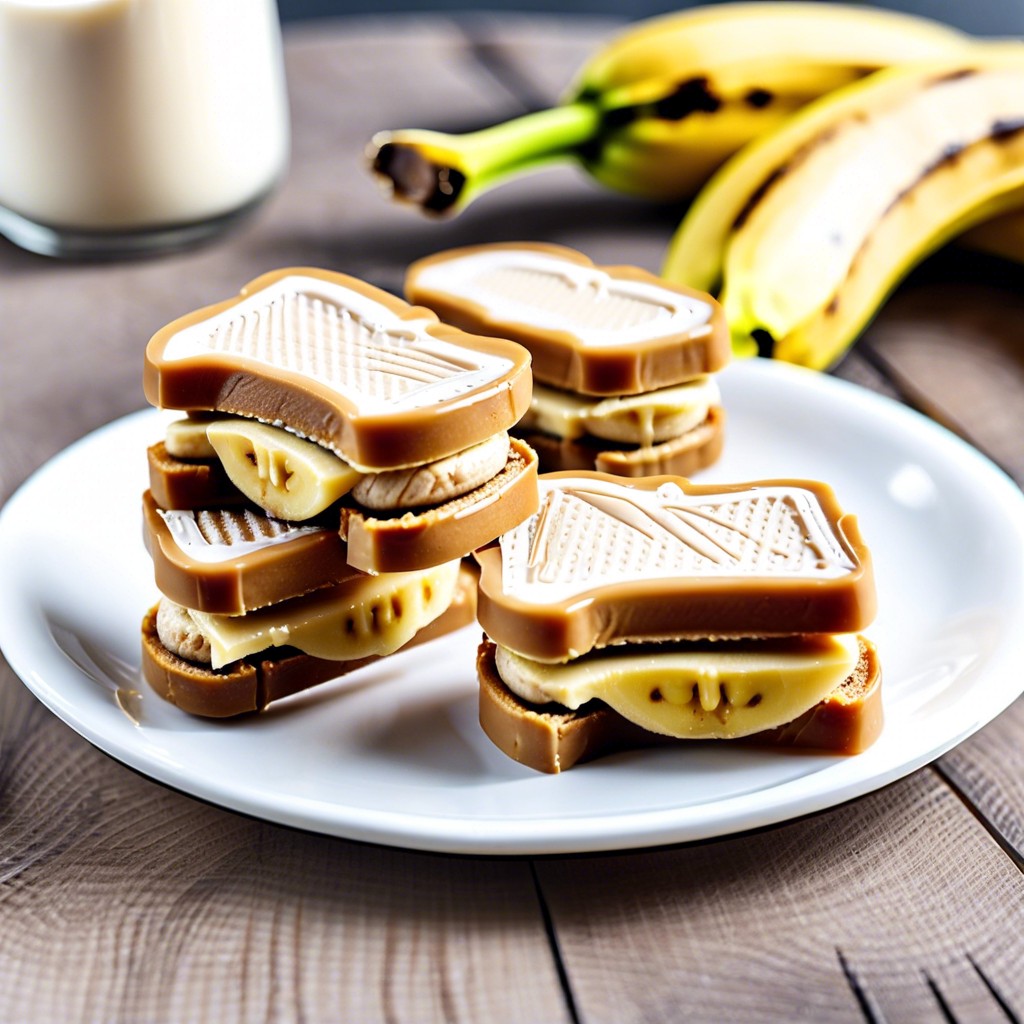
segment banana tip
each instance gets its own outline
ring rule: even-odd
[[[454,168],[437,164],[431,161],[416,146],[395,141],[391,133],[383,132],[376,134],[367,146],[367,158],[371,171],[393,199],[416,206],[425,212],[439,215],[452,212],[461,199],[466,180],[465,175]]]

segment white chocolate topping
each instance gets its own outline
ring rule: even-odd
[[[449,401],[491,382],[496,382],[513,366],[508,360],[440,341],[425,330],[437,322],[427,319],[407,320],[363,293],[318,278],[291,275],[278,280],[210,318],[180,330],[168,340],[162,357],[170,362],[209,354],[231,354],[271,367],[308,377],[333,389],[363,412],[409,410]]]
[[[175,545],[195,561],[209,564],[229,561],[252,552],[290,541],[301,535],[319,532],[324,527],[308,526],[297,526],[248,510],[157,510],[164,522]]]
[[[713,312],[710,304],[649,282],[617,278],[600,269],[531,250],[498,248],[476,251],[424,266],[417,279],[417,289],[449,294],[484,307],[494,319],[554,331],[565,331],[577,337],[582,345],[596,347],[629,344],[667,335],[688,333],[708,323]]]
[[[673,483],[651,491],[599,479],[570,477],[540,480],[541,504],[538,513],[501,538],[503,592],[520,600],[543,604],[583,595],[598,588],[639,580],[693,576],[831,579],[848,574],[855,566],[831,528],[827,517],[813,492],[794,486],[764,485],[742,491],[689,495]]]

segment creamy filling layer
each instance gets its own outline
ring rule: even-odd
[[[680,436],[705,421],[710,407],[721,404],[720,389],[712,377],[703,377],[693,381],[638,395],[593,399],[534,383],[531,408],[519,423],[523,427],[571,440],[588,435],[615,442],[633,444],[644,447]]]
[[[527,659],[499,645],[496,654],[497,672],[511,691],[529,704],[555,703],[574,711],[592,699],[602,700],[625,718],[651,732],[682,738],[737,738],[786,724],[825,698],[854,671],[860,655],[855,634],[788,637],[780,640],[723,641],[677,645],[623,645],[556,665]]]
[[[169,424],[164,442],[169,454],[181,458],[218,458],[230,480],[248,499],[276,517],[296,523],[312,519],[350,491],[357,502],[380,512],[441,503],[471,492],[499,473],[508,460],[509,438],[503,431],[470,448],[427,464],[382,472],[352,465],[329,450],[282,427],[242,417],[188,418]]]
[[[187,657],[217,668],[272,647],[290,646],[316,657],[340,661],[392,654],[448,608],[455,594],[460,564],[457,560],[426,571],[361,576],[299,598],[237,616],[216,615],[183,608],[187,622],[179,615],[165,617],[171,625],[163,630],[158,616],[158,636],[168,649]]]

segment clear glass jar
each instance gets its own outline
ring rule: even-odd
[[[288,161],[289,125],[279,17],[274,0],[0,0],[0,233],[31,251],[62,257],[123,256],[179,247],[215,234],[259,204],[280,180]]]

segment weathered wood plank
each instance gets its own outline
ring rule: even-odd
[[[570,19],[555,15],[549,17],[502,15],[475,13],[459,18],[457,24],[473,45],[475,58],[528,109],[537,109],[555,104],[569,92],[576,74],[592,56],[598,53],[626,23],[619,19],[603,17],[581,17]]]
[[[562,1020],[568,1019],[527,862],[439,857],[330,840],[228,814],[155,785],[118,767],[54,722],[26,722],[22,714],[16,735],[5,733],[3,813],[0,817],[0,1019],[7,1021],[209,1020],[226,1021],[307,1020],[397,1021]],[[5,711],[12,682],[4,670],[0,685]]]
[[[979,969],[1018,1016],[1024,1012],[1024,980],[1018,968],[1024,957],[1024,879],[970,814],[932,772],[920,772],[905,781],[843,808],[758,834],[683,848],[621,856],[543,860],[537,868],[581,1018],[589,1024],[654,1020],[723,1021],[907,1022],[942,1020],[936,989],[960,1021],[1006,1021],[1006,1017],[979,974]]]
[[[1024,745],[1020,742],[1024,731],[1024,699],[1019,699],[995,721],[979,733],[943,757],[938,765],[942,773],[977,811],[1024,870]]]

